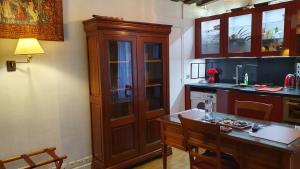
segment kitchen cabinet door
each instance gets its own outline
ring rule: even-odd
[[[253,21],[253,14],[251,13],[246,13],[242,12],[245,14],[239,15],[229,16],[228,19],[228,24],[227,29],[228,27],[227,42],[227,50],[228,56],[250,56],[253,51],[253,29],[252,25]]]
[[[195,42],[196,48],[195,46],[196,53],[195,51],[196,58],[215,57],[219,57],[223,55],[223,38],[221,34],[223,30],[223,29],[222,25],[224,21],[223,17],[219,16],[215,16],[211,17],[207,17],[205,18],[196,19],[195,24]]]
[[[229,114],[235,114],[234,109],[235,111],[235,100],[244,101],[248,101],[259,102],[273,105],[273,109],[271,113],[270,118],[271,121],[282,122],[283,118],[283,98],[280,96],[264,95],[248,93],[238,92],[240,91],[224,90],[218,89],[216,93],[217,93],[217,112],[219,112]],[[260,116],[260,112],[247,111],[245,110],[239,115],[242,116],[251,118],[260,119],[264,116]]]
[[[264,11],[262,14],[262,33],[261,48],[261,52],[268,52],[283,51],[284,37],[284,29],[285,8],[281,8],[281,9],[272,10],[268,11]]]
[[[218,89],[216,90],[217,98],[217,107],[216,111],[222,113],[230,114],[234,114],[234,103],[237,97],[238,93],[237,91],[225,90]]]
[[[283,118],[283,98],[280,96],[265,95],[257,94],[252,94],[239,92],[234,100],[245,101],[251,101],[264,103],[273,105],[273,108],[270,117],[270,121],[282,122]],[[255,112],[245,111],[240,115],[247,117],[260,119],[260,112]],[[233,109],[234,111],[234,106]],[[234,105],[233,103],[232,105]]]
[[[294,37],[291,38],[292,34],[296,35],[296,29],[292,30],[292,23],[293,13],[296,14],[296,12],[292,7],[294,3],[283,3],[279,4],[273,5],[267,7],[263,7],[258,9],[260,11],[259,16],[260,20],[257,22],[259,26],[260,33],[259,40],[260,42],[259,55],[264,56],[287,56],[295,54],[295,47],[291,41],[295,41]]]

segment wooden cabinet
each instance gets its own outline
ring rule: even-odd
[[[235,100],[244,101],[251,101],[264,103],[273,105],[273,109],[271,113],[270,118],[271,121],[282,122],[283,120],[283,98],[280,96],[265,95],[248,93],[235,91],[225,90],[217,90],[217,111],[220,112],[230,114],[234,114],[234,110]],[[242,111],[242,116],[253,118],[259,118],[256,114],[252,112],[248,112],[244,111],[243,113]]]
[[[234,10],[233,12],[220,15],[197,19],[195,22],[195,42],[196,58],[215,57],[253,56],[253,57],[264,56],[292,56],[297,54],[297,48],[295,44],[296,42],[297,14],[296,1],[291,1],[267,6],[261,5],[257,6],[256,8],[243,10]]]
[[[169,113],[169,94],[168,59],[169,43],[168,38],[171,30],[171,26],[165,25],[131,22],[106,17],[94,16],[94,18],[84,22],[87,39],[89,72],[90,90],[90,98],[92,129],[93,163],[93,168],[97,169],[114,168],[125,168],[160,154],[160,124],[154,120],[161,116]]]

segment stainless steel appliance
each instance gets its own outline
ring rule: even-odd
[[[300,124],[300,98],[295,98],[285,97],[284,100],[284,121],[289,122],[297,123]]]
[[[200,109],[205,110],[205,100],[210,97],[212,98],[213,107],[213,111],[216,111],[216,94],[214,93],[207,92],[191,91],[191,109],[196,108]]]

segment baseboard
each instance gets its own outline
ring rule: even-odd
[[[61,169],[91,169],[92,167],[92,156],[89,156],[76,160],[66,163],[64,162]],[[56,167],[52,167],[49,169],[56,169]]]

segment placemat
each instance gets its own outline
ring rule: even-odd
[[[270,125],[256,132],[250,133],[250,135],[256,137],[273,141],[286,144],[290,144],[291,143],[297,139],[300,138],[300,131],[297,130],[292,128],[285,127],[273,125]]]

